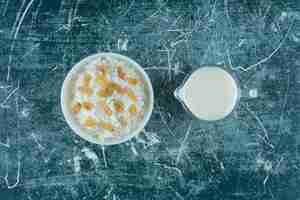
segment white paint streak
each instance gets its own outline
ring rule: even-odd
[[[27,13],[34,1],[35,0],[31,0],[26,7],[19,21],[14,34],[13,39],[12,45],[11,45],[9,58],[7,72],[8,70],[6,79],[8,82],[10,78],[10,74],[12,59],[12,53],[14,49],[15,41],[17,38],[20,28]],[[21,7],[22,9],[22,6]]]
[[[164,117],[162,112],[160,106],[157,107],[159,107],[158,111],[161,119],[161,121],[165,126],[170,134],[174,137],[175,137],[175,134],[174,133],[170,128],[165,118]]]
[[[32,54],[32,52],[40,46],[40,43],[38,43],[34,45],[30,48],[32,49],[27,50],[25,54],[20,58],[23,59]]]
[[[29,116],[30,112],[31,111],[27,108],[24,108],[21,112],[21,117],[26,118]]]
[[[168,72],[169,68],[167,67],[158,67],[155,66],[151,67],[147,67],[143,69],[147,71],[148,70],[167,70]],[[172,68],[171,70],[176,71],[176,73],[186,74],[184,73],[186,72],[180,71],[182,70]]]
[[[74,167],[74,171],[75,173],[79,173],[81,170],[80,162],[81,158],[80,156],[75,156],[74,158],[73,156]]]
[[[2,85],[1,84],[0,89],[4,89],[5,90],[12,87],[11,85]]]
[[[264,142],[272,148],[274,148],[274,145],[270,143],[270,141],[267,130],[265,128],[260,118],[259,118],[249,107],[247,103],[246,108],[247,110],[252,116],[256,121],[262,130],[264,134],[264,137],[258,134],[258,136],[262,139],[263,139]]]
[[[177,156],[176,161],[176,165],[178,164],[180,160],[186,144],[188,138],[191,131],[192,126],[192,122],[191,121],[186,131],[185,136],[182,142],[181,142],[179,150]]]
[[[178,193],[173,187],[169,186],[169,187],[171,190],[172,191],[173,191],[175,195],[177,198],[177,199],[181,200],[185,200],[184,199],[181,194]]]
[[[102,198],[105,200],[109,199],[109,197],[111,197],[114,188],[113,185],[110,185],[110,187],[109,190],[107,191],[107,194]],[[114,200],[115,196],[113,197]],[[113,195],[114,195],[114,194]]]
[[[170,46],[173,48],[179,44],[183,42],[187,42],[187,40],[185,39],[179,39],[181,40],[173,41],[170,43]]]
[[[143,133],[144,133],[147,139],[147,147],[153,146],[154,145],[160,143],[159,137],[158,137],[157,133],[153,132],[149,132],[144,129],[143,128]]]
[[[133,142],[130,143],[131,149],[131,150],[135,156],[138,156],[139,155],[137,151]]]
[[[8,189],[12,189],[16,187],[19,183],[20,179],[20,173],[21,163],[19,159],[18,162],[18,166],[17,173],[16,182],[13,184],[11,186],[8,180],[8,164],[7,162],[7,167],[6,171],[7,170],[6,174],[4,178],[4,180],[6,184]]]
[[[6,108],[10,106],[6,105],[5,105],[10,98],[17,92],[19,88],[19,83],[18,86],[10,92],[2,102],[0,105],[1,108]]]
[[[286,91],[284,97],[283,103],[280,116],[279,121],[278,133],[282,132],[281,131],[282,123],[283,123],[284,113],[288,100],[288,96],[290,88],[290,72],[288,72],[287,77],[288,75],[287,80],[287,86]]]
[[[127,38],[123,39],[119,38],[117,42],[117,47],[119,51],[126,51],[129,49],[127,48],[129,40]]]
[[[108,166],[105,152],[105,147],[104,146],[100,147],[102,148],[102,152],[103,160],[105,168],[109,167]]]
[[[127,10],[122,14],[120,18],[121,18],[127,15],[135,3],[135,0],[132,0],[132,1],[129,6]]]
[[[169,81],[171,81],[172,77],[172,72],[171,74],[172,69],[171,60],[170,51],[164,44],[165,51],[167,52],[167,56],[168,68],[168,73]]]
[[[291,29],[292,29],[293,25],[293,22],[292,22],[288,29],[288,30],[283,38],[276,48],[266,57],[262,59],[256,63],[249,66],[244,67],[240,66],[238,66],[234,68],[231,69],[235,70],[241,70],[245,72],[246,72],[266,62],[279,50],[286,40],[287,39]]]
[[[265,178],[263,182],[263,185],[267,185],[266,184],[269,178],[269,173]]]
[[[78,11],[79,5],[81,2],[81,0],[77,0],[76,3],[74,11],[74,18],[76,16]]]
[[[42,146],[39,142],[37,136],[33,133],[31,133],[31,135],[34,141],[38,146],[38,147],[40,150],[44,150],[46,148]]]
[[[2,16],[4,17],[6,14],[7,10],[10,0],[7,0],[3,9]]]
[[[95,152],[94,152],[88,148],[86,147],[85,147],[81,150],[85,155],[86,157],[92,160],[96,167],[97,166],[98,166],[99,161],[98,157]]]
[[[0,142],[0,145],[5,147],[8,148],[10,147],[10,144],[8,143],[4,143]]]
[[[179,175],[177,176],[183,177],[182,171],[178,168],[176,167],[172,167],[165,164],[155,163],[154,164],[154,165],[162,167],[168,170],[170,170],[175,172]]]

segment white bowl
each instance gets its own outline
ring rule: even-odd
[[[118,144],[129,140],[140,133],[145,126],[149,120],[152,113],[154,101],[154,97],[152,85],[150,80],[148,76],[141,66],[131,59],[125,56],[113,53],[99,53],[87,57],[82,60],[78,63],[70,70],[65,79],[62,86],[61,95],[61,106],[64,117],[71,129],[78,135],[82,138],[90,142],[103,145],[109,145]],[[74,116],[71,112],[70,108],[71,96],[72,88],[71,90],[72,83],[76,81],[77,74],[85,70],[84,67],[87,64],[101,57],[108,57],[123,61],[123,62],[130,63],[132,67],[134,67],[140,75],[146,85],[146,98],[144,116],[143,120],[139,124],[136,129],[126,134],[120,134],[120,137],[114,137],[98,139],[89,134],[89,131],[83,128],[77,121]]]

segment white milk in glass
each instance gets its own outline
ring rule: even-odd
[[[225,117],[231,113],[234,108],[238,98],[238,88],[236,82],[230,74],[226,71],[218,67],[202,67],[192,73],[183,86],[180,90],[180,96],[181,100],[185,103],[186,107],[198,118],[204,120],[210,121],[219,120]]]

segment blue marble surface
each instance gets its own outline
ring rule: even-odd
[[[195,0],[143,1],[133,0],[1,0],[0,5],[0,196],[0,200],[68,200],[72,199],[91,200],[99,199],[114,200],[157,199],[164,200],[217,199],[230,200],[234,199],[300,200],[300,22],[300,0]],[[138,137],[124,144],[104,147],[88,143],[74,134],[64,120],[60,106],[60,91],[63,79],[74,64],[84,57],[99,52],[114,52],[128,56],[140,63],[149,74],[155,90],[155,108],[149,123]],[[204,64],[218,64],[229,70],[238,78],[242,93],[242,97],[234,112],[226,119],[210,123],[198,121],[191,118],[173,96],[173,92],[188,73]]]

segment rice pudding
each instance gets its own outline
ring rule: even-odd
[[[71,100],[69,104],[69,108],[72,114],[81,127],[87,131],[92,137],[101,138],[119,137],[123,134],[129,134],[137,128],[140,123],[144,118],[146,105],[145,104],[147,96],[146,86],[143,78],[130,63],[107,56],[102,56],[102,57],[86,64],[83,70],[77,73],[71,89],[72,91]]]

